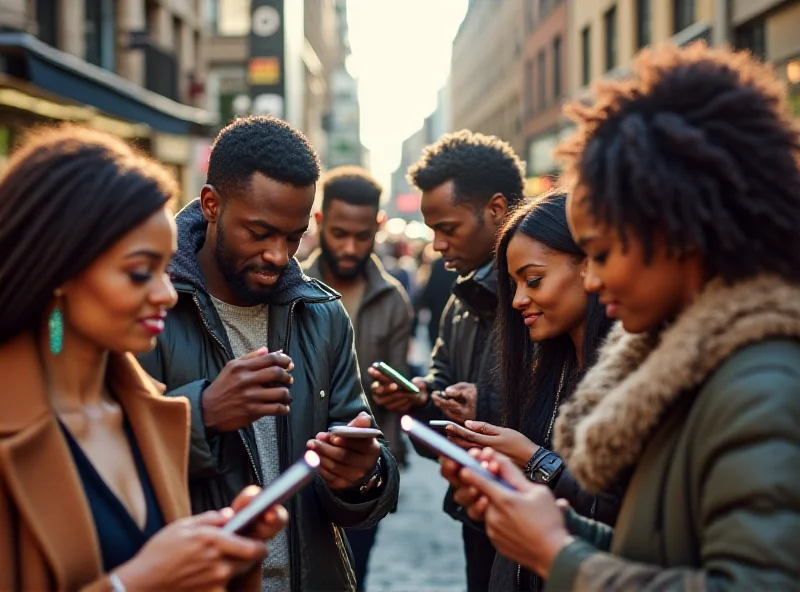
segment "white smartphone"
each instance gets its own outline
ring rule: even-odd
[[[345,438],[361,439],[382,438],[386,437],[379,429],[344,426],[331,426],[328,431],[332,434]]]
[[[239,534],[245,531],[265,512],[272,507],[285,502],[309,483],[318,472],[320,467],[320,459],[315,451],[306,451],[303,458],[297,461],[269,485],[260,492],[253,500],[232,518],[222,529],[227,532]]]

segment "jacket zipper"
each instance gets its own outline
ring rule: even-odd
[[[233,359],[233,357],[221,340],[216,336],[212,330],[196,294],[192,294],[192,298],[197,308],[204,326],[215,342],[219,345],[221,349],[229,359]],[[244,446],[256,479],[259,486],[263,486],[262,481],[249,445],[242,430],[237,430]]]
[[[520,590],[521,578],[521,565],[518,564],[517,567],[516,582],[516,586],[515,590],[518,591]]]
[[[280,442],[281,454],[281,463],[288,466],[289,447],[289,438],[290,424],[288,416],[281,416],[280,421],[283,428],[282,441]],[[300,566],[301,557],[298,552],[296,559],[290,562],[290,586],[291,590],[300,590],[301,583]],[[286,331],[286,336],[283,345],[283,353],[288,356],[293,315],[297,301],[293,301],[290,305]],[[299,541],[296,540],[297,536],[296,530],[293,524],[294,521],[290,519],[287,528],[287,537],[289,541],[289,547],[290,551],[295,547],[299,549]],[[293,495],[287,507],[291,516],[296,516],[296,497]],[[285,471],[285,466],[280,469]]]

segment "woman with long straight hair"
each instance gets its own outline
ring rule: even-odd
[[[446,430],[452,440],[467,448],[488,446],[510,457],[531,481],[547,484],[558,497],[566,499],[578,513],[611,525],[615,523],[620,498],[613,494],[590,494],[579,486],[557,453],[552,451],[553,427],[558,410],[569,398],[580,378],[596,360],[597,351],[612,326],[596,296],[587,294],[583,287],[586,265],[586,256],[572,238],[567,222],[565,193],[554,192],[523,204],[510,215],[499,235],[497,251],[499,305],[495,336],[504,404],[503,427],[468,420],[463,428],[451,426]],[[536,576],[499,555],[493,567],[491,590],[539,590],[543,582]],[[469,506],[471,501],[462,494],[455,499]]]

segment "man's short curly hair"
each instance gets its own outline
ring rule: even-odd
[[[339,200],[351,205],[380,207],[380,199],[383,192],[383,186],[363,168],[356,166],[342,166],[330,170],[324,177],[322,185],[323,200],[322,207],[324,212],[332,200]]]
[[[429,191],[449,181],[453,181],[454,201],[458,204],[468,204],[477,210],[485,206],[494,194],[502,193],[510,206],[517,204],[523,197],[525,177],[524,166],[510,145],[495,136],[489,136],[467,130],[463,130],[441,136],[437,142],[426,147],[420,160],[408,169],[408,181],[422,192]]]
[[[320,177],[320,162],[315,150],[305,136],[301,132],[282,120],[267,116],[252,116],[235,120],[220,131],[213,144],[208,164],[207,181],[225,195],[236,195],[248,187],[253,174],[258,172],[274,180],[300,188],[314,185]]]
[[[642,243],[648,260],[652,256],[655,236],[664,236],[673,254],[698,249],[710,274],[731,282],[769,271],[800,281],[800,134],[787,109],[784,86],[769,68],[748,55],[696,44],[685,49],[667,45],[643,52],[634,63],[634,77],[628,81],[599,83],[594,89],[593,105],[574,105],[568,110],[578,125],[577,132],[559,147],[558,156],[564,161],[566,178],[571,181],[576,199],[585,199],[592,218],[617,230],[625,242],[631,235]]]

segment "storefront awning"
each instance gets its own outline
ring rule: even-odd
[[[31,35],[23,33],[0,33],[0,71],[11,77],[19,78],[46,91],[52,96],[64,97],[65,102],[90,106],[105,114],[123,119],[133,123],[146,125],[152,129],[177,135],[198,134],[205,135],[207,126],[215,125],[216,117],[207,111],[182,104],[143,88],[113,73],[43,43]]]

